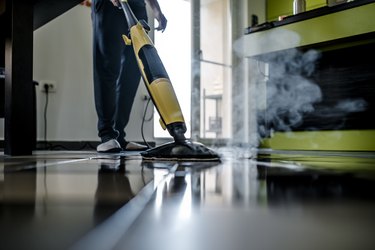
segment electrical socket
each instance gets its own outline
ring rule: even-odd
[[[41,90],[41,92],[46,92],[46,90],[45,86],[48,86],[48,93],[52,93],[56,92],[56,83],[55,81],[47,80],[43,81],[40,81],[39,85]]]
[[[150,97],[149,95],[144,95],[142,99],[142,100],[147,101],[151,98]]]

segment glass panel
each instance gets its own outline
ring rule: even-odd
[[[180,104],[187,128],[186,137],[190,137],[190,130],[191,82],[191,19],[190,2],[183,0],[176,0],[172,1],[166,0],[158,0],[160,6],[168,21],[167,28],[163,33],[155,31],[155,46],[170,78]],[[159,115],[155,110],[154,123],[154,137],[170,137],[169,133],[161,128],[159,121]]]
[[[230,98],[231,78],[231,30],[229,8],[229,0],[201,0],[201,7],[200,11],[201,15],[200,39],[201,53],[201,110],[200,136],[203,138],[226,138],[230,137],[230,112],[224,109],[230,107]]]

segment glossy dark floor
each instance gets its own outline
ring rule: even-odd
[[[218,163],[143,162],[137,152],[114,155],[100,155],[92,151],[39,151],[28,157],[16,157],[0,156],[0,223],[1,249],[200,249],[375,249],[375,153],[297,152],[253,151],[235,148],[216,149],[222,156],[222,161]]]

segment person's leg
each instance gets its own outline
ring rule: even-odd
[[[124,130],[129,121],[130,116],[134,100],[140,81],[141,76],[134,53],[132,46],[124,46],[124,52],[121,59],[122,61],[122,67],[120,76],[118,84],[117,101],[118,105],[117,109],[116,122],[116,128],[119,132],[118,140],[122,147],[126,150],[126,134]],[[133,6],[132,10],[138,19],[143,19],[147,21],[147,13],[145,7],[139,6]],[[138,148],[141,149],[146,149],[144,148]]]
[[[115,130],[116,100],[116,88],[121,66],[121,53],[123,45],[122,36],[122,29],[119,28],[124,22],[122,13],[107,0],[94,0],[92,8],[93,35],[94,89],[95,105],[98,117],[98,135],[103,142],[118,138],[118,131]]]

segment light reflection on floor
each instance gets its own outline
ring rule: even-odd
[[[275,152],[222,148],[217,150],[223,157],[220,163],[143,162],[138,154],[99,155],[91,151],[54,151],[38,152],[30,157],[13,157],[1,156],[0,161],[1,228],[2,244],[7,249],[215,249],[374,249],[375,241],[373,234],[375,227],[375,156],[370,153],[351,154],[336,152],[325,154],[313,152]]]

